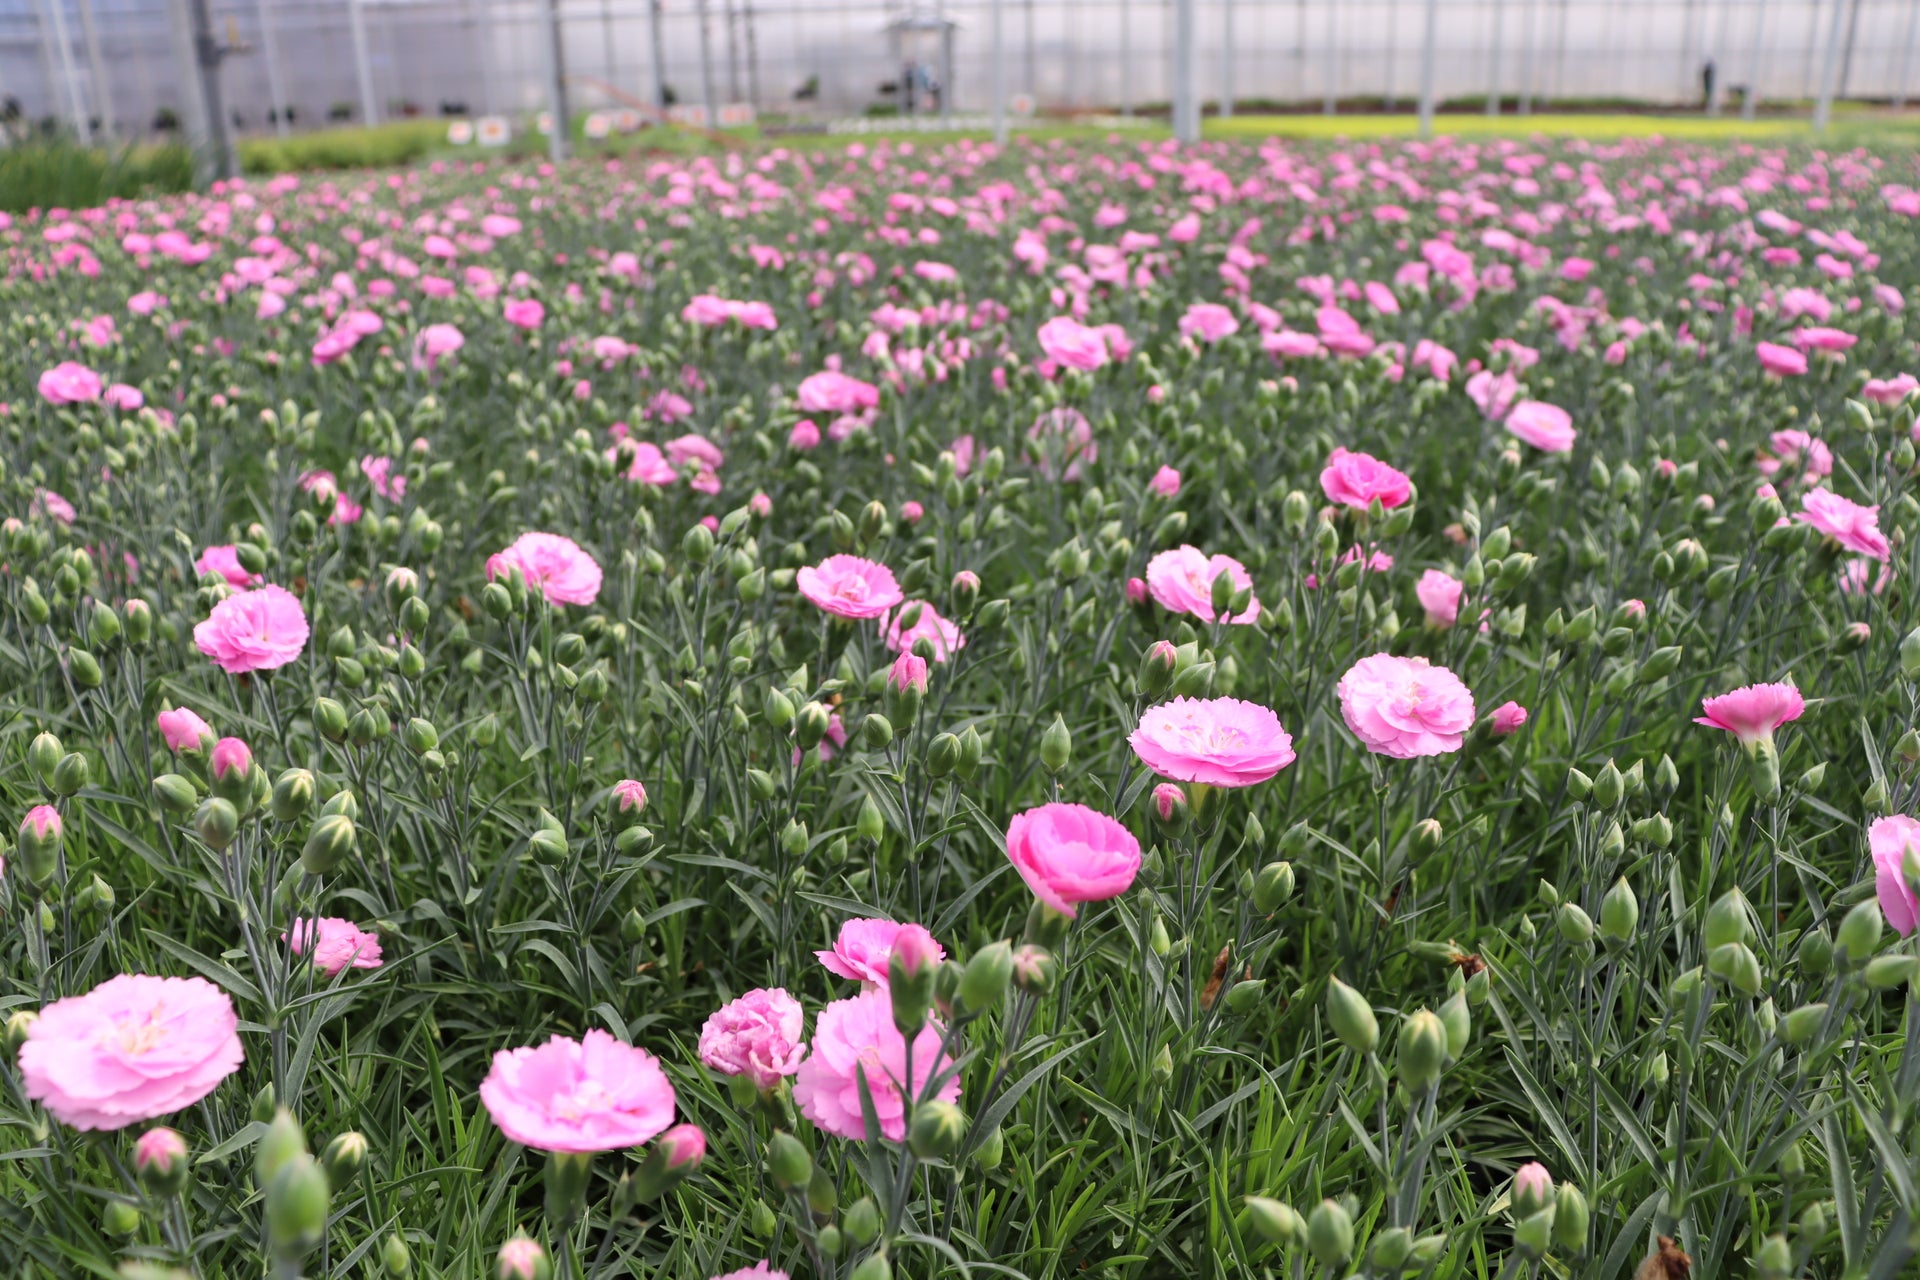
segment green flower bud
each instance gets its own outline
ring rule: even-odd
[[[387,1235],[381,1246],[381,1257],[382,1265],[387,1275],[395,1280],[402,1280],[411,1272],[411,1258],[409,1249],[403,1239],[397,1233]]]
[[[1409,1091],[1416,1093],[1436,1085],[1448,1057],[1449,1041],[1447,1029],[1440,1017],[1430,1011],[1422,1009],[1409,1016],[1401,1030],[1397,1060],[1400,1079]]]
[[[837,1205],[838,1190],[828,1169],[816,1167],[809,1182],[806,1194],[809,1208],[813,1214],[823,1217],[831,1214]]]
[[[944,1159],[958,1149],[967,1132],[968,1122],[960,1108],[950,1103],[934,1100],[916,1106],[908,1132],[908,1145],[916,1155],[925,1160]]]
[[[1247,1196],[1245,1202],[1248,1220],[1254,1231],[1269,1244],[1276,1246],[1287,1245],[1303,1239],[1306,1233],[1306,1223],[1292,1207],[1280,1201],[1260,1196]]]
[[[210,798],[202,803],[194,815],[193,821],[196,832],[204,843],[215,852],[224,852],[236,836],[239,824],[239,813],[230,801],[220,798]]]
[[[1254,878],[1253,899],[1256,910],[1262,915],[1270,915],[1291,899],[1295,889],[1295,874],[1290,862],[1278,861],[1266,864]]]
[[[1631,886],[1623,876],[1603,897],[1600,909],[1600,932],[1610,943],[1623,944],[1632,941],[1636,934],[1639,915],[1639,903]]]
[[[1779,1035],[1784,1042],[1797,1048],[1806,1046],[1824,1027],[1829,1014],[1829,1006],[1825,1003],[1811,1003],[1792,1010],[1781,1019],[1779,1025]]]
[[[1843,964],[1856,966],[1864,962],[1877,951],[1881,943],[1884,920],[1877,901],[1870,899],[1853,907],[1843,919],[1836,933],[1836,954]]]
[[[877,1238],[882,1226],[882,1220],[876,1204],[871,1197],[864,1197],[851,1205],[842,1216],[842,1228],[847,1238],[857,1246],[865,1246]]]
[[[1763,985],[1763,976],[1756,956],[1745,943],[1731,943],[1708,952],[1708,971],[1728,982],[1743,994],[1754,996],[1759,994]]]
[[[1335,976],[1329,982],[1326,1000],[1329,1022],[1339,1039],[1355,1053],[1371,1054],[1377,1046],[1379,1036],[1377,1020],[1366,998]]]
[[[1331,1272],[1344,1266],[1353,1255],[1354,1231],[1352,1220],[1346,1209],[1335,1200],[1325,1199],[1313,1210],[1307,1221],[1306,1238],[1309,1251]]]
[[[1010,942],[1000,940],[976,952],[966,964],[959,993],[965,1008],[976,1011],[984,1010],[997,1006],[1003,997],[1013,974],[1013,954]]]
[[[132,1236],[139,1228],[142,1217],[138,1206],[124,1200],[112,1199],[106,1202],[102,1210],[102,1226],[109,1234],[120,1237]]]
[[[1594,925],[1587,913],[1574,902],[1562,902],[1555,912],[1555,921],[1557,929],[1563,939],[1574,946],[1590,942],[1594,934]]]
[[[184,815],[192,811],[199,801],[199,794],[192,781],[182,775],[169,773],[157,776],[152,783],[155,797],[166,810],[177,815]]]
[[[1807,977],[1816,979],[1825,977],[1831,971],[1834,960],[1834,943],[1823,926],[1810,929],[1801,939],[1797,949],[1797,961],[1802,971]]]
[[[1051,773],[1057,774],[1066,768],[1070,760],[1072,743],[1071,735],[1061,715],[1056,714],[1054,720],[1042,734],[1040,742],[1040,756],[1043,766]]]
[[[356,841],[356,833],[353,819],[341,813],[324,814],[313,823],[302,851],[301,866],[308,874],[323,875],[330,873],[339,862],[353,851]]]
[[[1525,1218],[1514,1227],[1514,1244],[1526,1257],[1537,1258],[1544,1256],[1551,1242],[1555,1210],[1551,1207]]]
[[[1553,1227],[1554,1239],[1563,1252],[1576,1256],[1586,1253],[1589,1235],[1590,1211],[1587,1200],[1577,1187],[1563,1183],[1557,1190]]]
[[[1471,1041],[1472,1024],[1469,998],[1465,989],[1453,993],[1440,1009],[1438,1015],[1446,1033],[1446,1048],[1449,1059],[1456,1060],[1463,1056]]]
[[[274,784],[270,804],[273,817],[280,822],[290,822],[303,815],[311,808],[315,793],[315,779],[310,771],[300,768],[291,768],[284,771]]]
[[[356,1177],[365,1166],[368,1153],[368,1144],[364,1135],[356,1131],[348,1131],[335,1136],[328,1144],[321,1155],[321,1163],[331,1187],[344,1187]]]
[[[1748,942],[1752,936],[1751,913],[1741,889],[1735,888],[1723,895],[1711,905],[1706,915],[1703,928],[1703,942],[1706,949],[1711,951],[1730,944]]]
[[[255,1167],[256,1181],[262,1186],[269,1184],[280,1169],[296,1156],[306,1154],[308,1150],[303,1129],[295,1116],[285,1107],[277,1107],[272,1110],[266,1133],[262,1137],[255,1150]]]
[[[1754,1270],[1759,1280],[1791,1280],[1795,1273],[1792,1251],[1784,1235],[1777,1233],[1767,1236],[1754,1255]]]
[[[795,1190],[806,1186],[811,1179],[813,1166],[810,1156],[798,1139],[790,1133],[781,1130],[775,1132],[769,1140],[767,1162],[769,1173],[777,1186],[784,1190]]]
[[[1592,784],[1592,801],[1599,808],[1610,811],[1618,807],[1624,800],[1625,790],[1624,780],[1613,760],[1609,759],[1594,776]]]
[[[1863,976],[1868,986],[1875,990],[1888,990],[1910,983],[1920,968],[1920,958],[1901,954],[1888,954],[1874,957],[1866,964]]]
[[[893,1274],[891,1265],[884,1250],[869,1256],[854,1268],[848,1280],[892,1280]]]
[[[1396,1275],[1403,1270],[1412,1250],[1413,1238],[1410,1231],[1401,1227],[1394,1227],[1380,1232],[1374,1237],[1369,1253],[1370,1264],[1375,1273],[1384,1276]]]

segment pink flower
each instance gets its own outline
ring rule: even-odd
[[[209,755],[209,768],[214,781],[224,781],[230,773],[238,773],[243,781],[252,769],[253,759],[251,750],[244,740],[233,737],[223,737],[216,742]]]
[[[1842,330],[1818,326],[1803,326],[1795,331],[1793,336],[1795,344],[1803,350],[1814,350],[1826,352],[1839,352],[1849,349],[1857,343],[1858,337]]]
[[[52,806],[43,804],[29,809],[23,819],[20,830],[23,835],[30,830],[39,840],[46,841],[59,838],[63,830],[63,824],[59,811]]]
[[[204,750],[217,737],[211,726],[194,712],[184,707],[177,707],[170,710],[162,710],[157,717],[157,725],[168,748],[174,752]]]
[[[1508,701],[1493,711],[1491,717],[1491,728],[1493,735],[1502,737],[1508,736],[1516,732],[1528,722],[1528,711],[1517,702]]]
[[[716,470],[725,464],[725,453],[711,441],[697,434],[687,434],[670,441],[663,447],[667,458],[676,468],[690,464],[702,470]]]
[[[663,487],[672,485],[680,476],[658,446],[650,442],[625,440],[609,448],[606,455],[618,465],[623,451],[627,451],[630,459],[621,475],[629,481]]]
[[[1539,1162],[1530,1162],[1517,1169],[1512,1182],[1511,1197],[1521,1215],[1529,1215],[1552,1203],[1554,1184],[1550,1174]]]
[[[1732,732],[1749,750],[1760,743],[1771,741],[1774,730],[1801,717],[1805,705],[1803,695],[1793,685],[1784,683],[1764,683],[1746,686],[1721,695],[1706,698],[1703,702],[1704,715],[1695,719],[1695,723]]]
[[[712,1280],[790,1280],[788,1273],[771,1268],[767,1260],[763,1260],[756,1265],[713,1277]]]
[[[95,402],[100,399],[103,389],[103,381],[98,373],[76,362],[65,361],[42,373],[38,381],[38,392],[47,403],[57,405]]]
[[[611,793],[618,813],[622,815],[637,814],[645,809],[648,797],[644,786],[639,780],[628,778],[615,783]]]
[[[65,525],[73,524],[77,516],[76,510],[70,502],[60,494],[43,488],[36,490],[29,507],[29,515],[49,517]]]
[[[349,966],[360,969],[374,969],[382,966],[381,944],[377,934],[362,930],[350,920],[329,917],[315,919],[301,918],[295,920],[289,933],[284,936],[292,953],[296,955],[310,954],[313,966],[331,977]]]
[[[145,1131],[135,1142],[133,1160],[136,1173],[143,1175],[150,1171],[171,1171],[188,1156],[186,1141],[175,1130],[161,1126]]]
[[[142,392],[137,388],[125,383],[116,383],[108,386],[103,393],[102,402],[110,407],[126,412],[137,411],[145,405],[145,398]]]
[[[1784,467],[1799,470],[1806,478],[1817,478],[1831,475],[1834,460],[1828,446],[1805,431],[1794,429],[1774,431],[1768,440],[1773,456],[1757,458],[1755,465],[1762,474],[1771,477],[1776,476]]]
[[[816,951],[816,956],[828,971],[840,977],[883,986],[888,983],[889,963],[897,938],[910,926],[883,919],[856,919],[844,921],[832,949]],[[935,949],[943,960],[945,953],[935,943]]]
[[[1808,360],[1803,352],[1775,343],[1761,342],[1756,344],[1756,355],[1764,371],[1769,374],[1780,377],[1804,375],[1808,369]]]
[[[1356,510],[1365,511],[1377,499],[1385,509],[1394,509],[1408,501],[1412,494],[1412,484],[1407,475],[1367,454],[1352,452],[1337,446],[1320,476],[1321,487],[1329,500]]]
[[[1419,657],[1404,658],[1382,653],[1360,659],[1343,676],[1337,686],[1344,721],[1369,751],[1401,760],[1458,751],[1475,718],[1473,698],[1466,686],[1450,671]]]
[[[1920,851],[1920,822],[1906,815],[1892,815],[1877,819],[1869,826],[1868,839],[1876,874],[1876,888],[1883,915],[1901,937],[1911,936],[1920,920],[1920,900],[1906,878],[1904,867],[1906,851],[1910,848]]]
[[[196,573],[202,576],[212,573],[220,575],[230,586],[243,589],[259,585],[263,580],[260,575],[251,573],[240,565],[235,544],[206,547],[194,563]]]
[[[79,1130],[114,1130],[178,1112],[210,1094],[244,1060],[234,1008],[226,994],[204,979],[119,974],[84,995],[54,1001],[30,1024],[18,1061],[26,1097],[41,1102],[55,1119]]]
[[[1544,402],[1528,400],[1515,404],[1506,418],[1506,429],[1517,438],[1545,452],[1564,453],[1571,451],[1578,433],[1572,426],[1570,414],[1564,409]]]
[[[1037,464],[1043,476],[1050,480],[1077,481],[1081,477],[1084,463],[1092,463],[1098,459],[1098,445],[1094,442],[1091,423],[1079,411],[1066,407],[1058,407],[1041,414],[1028,430],[1028,439],[1038,445],[1038,452],[1029,451],[1028,459]]]
[[[1902,373],[1890,379],[1869,378],[1864,385],[1861,393],[1865,398],[1883,406],[1897,405],[1920,389],[1920,380],[1910,373]]]
[[[407,481],[405,474],[393,475],[394,460],[383,456],[369,455],[360,458],[360,469],[376,494],[383,499],[390,501],[399,501],[405,496]]]
[[[1071,918],[1077,915],[1078,903],[1110,900],[1130,890],[1142,862],[1138,840],[1118,820],[1080,804],[1052,802],[1013,816],[1005,836],[1007,855],[1036,898],[1048,907]]]
[[[834,370],[827,370],[810,375],[800,383],[796,393],[798,405],[802,412],[842,415],[858,414],[878,406],[880,393],[875,386]]]
[[[1107,339],[1100,329],[1083,325],[1069,316],[1053,317],[1038,327],[1037,338],[1045,355],[1061,365],[1085,372],[1096,370],[1109,362],[1110,354]]]
[[[794,424],[789,433],[788,442],[789,447],[797,451],[807,451],[818,447],[821,441],[821,433],[819,427],[809,419],[801,419]]]
[[[1212,599],[1213,584],[1221,574],[1227,575],[1235,592],[1252,588],[1252,578],[1240,561],[1225,555],[1208,556],[1202,550],[1189,545],[1157,553],[1149,562],[1146,571],[1147,588],[1153,599],[1171,612],[1190,615],[1208,622],[1216,620]],[[1251,598],[1246,609],[1240,616],[1225,618],[1230,624],[1248,624],[1257,621],[1260,611],[1259,600]]]
[[[1181,487],[1181,476],[1178,470],[1170,466],[1163,465],[1155,473],[1149,482],[1148,489],[1159,497],[1170,499],[1177,497]]]
[[[655,1057],[641,1048],[625,1044],[604,1030],[592,1029],[578,1041],[555,1035],[544,1045],[497,1052],[490,1071],[480,1087],[480,1097],[496,1125],[510,1139],[536,1149],[563,1152],[591,1152],[639,1146],[668,1128],[674,1119],[675,1093]]]
[[[544,1270],[550,1271],[545,1249],[536,1241],[524,1235],[516,1235],[503,1244],[498,1253],[496,1271],[499,1280],[536,1280]]]
[[[592,605],[602,585],[602,570],[590,554],[573,541],[563,536],[541,532],[526,532],[503,550],[488,558],[486,568],[488,579],[496,578],[515,568],[520,570],[529,586],[540,590],[550,605]]]
[[[230,674],[276,669],[294,661],[305,648],[311,630],[298,600],[284,588],[271,584],[227,597],[215,605],[208,618],[195,626],[194,638],[197,649]]]
[[[925,638],[932,644],[935,661],[943,663],[966,644],[966,638],[957,625],[940,615],[931,603],[924,601],[904,601],[896,615],[884,616],[879,623],[885,644],[891,652],[902,653],[911,651],[916,641]],[[919,617],[911,627],[902,628],[901,618],[915,607],[919,606]]]
[[[1815,488],[1802,495],[1802,510],[1794,515],[1796,520],[1810,525],[1845,548],[1884,562],[1890,560],[1891,545],[1878,526],[1878,506],[1862,506],[1828,490]]]
[[[461,330],[452,324],[440,323],[427,326],[417,335],[415,345],[415,362],[417,366],[432,368],[439,360],[460,350],[464,344],[464,336]]]
[[[1214,303],[1195,303],[1190,305],[1178,324],[1179,332],[1183,335],[1212,343],[1236,333],[1240,327],[1237,319],[1227,307]]]
[[[924,696],[928,688],[928,666],[925,660],[910,651],[900,653],[889,670],[887,681],[890,687],[901,692],[914,691]]]
[[[698,1052],[701,1063],[728,1076],[747,1076],[762,1092],[775,1088],[783,1078],[795,1074],[807,1052],[803,1038],[804,1016],[801,1004],[783,989],[753,989],[720,1008],[708,1018],[699,1035]]]
[[[960,1079],[942,1049],[943,1027],[930,1020],[914,1038],[911,1076],[907,1068],[906,1041],[894,1024],[890,995],[878,989],[826,1005],[817,1019],[811,1053],[797,1073],[792,1094],[803,1115],[825,1132],[857,1141],[865,1139],[861,1083],[863,1078],[883,1135],[896,1143],[904,1139],[906,1106],[896,1080],[917,1100],[935,1076],[948,1076],[933,1096],[949,1103],[960,1097]]]
[[[853,555],[837,554],[827,558],[818,565],[802,567],[796,574],[796,586],[804,597],[826,612],[842,618],[861,620],[881,617],[905,598],[888,566]]]
[[[1142,761],[1161,777],[1222,787],[1249,786],[1269,779],[1295,760],[1291,739],[1272,710],[1258,704],[1232,698],[1198,699],[1179,697],[1148,709],[1128,741]]]
[[[1443,630],[1456,625],[1464,585],[1460,580],[1440,569],[1427,569],[1416,584],[1416,596],[1424,610],[1427,626]]]
[[[503,316],[507,323],[530,331],[539,328],[543,323],[545,312],[543,304],[538,299],[512,299],[504,303]]]

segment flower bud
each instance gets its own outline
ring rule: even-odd
[[[1172,684],[1178,667],[1178,654],[1170,641],[1160,640],[1150,646],[1143,657],[1137,677],[1137,683],[1141,696],[1150,699],[1156,699],[1163,695]]]
[[[777,1130],[769,1140],[767,1162],[769,1174],[777,1186],[784,1190],[795,1190],[803,1187],[810,1181],[813,1167],[811,1159],[805,1148],[795,1136],[783,1130]]]
[[[237,834],[240,818],[239,813],[234,804],[224,798],[212,797],[203,802],[194,814],[193,822],[196,832],[204,843],[216,853],[225,851]]]
[[[1306,1240],[1309,1251],[1330,1272],[1335,1272],[1353,1256],[1354,1230],[1351,1217],[1345,1208],[1335,1200],[1325,1199],[1312,1212],[1306,1224]]]
[[[1791,1280],[1795,1273],[1792,1251],[1784,1235],[1776,1233],[1766,1237],[1754,1255],[1754,1271],[1759,1280]]]
[[[1764,980],[1757,958],[1745,943],[1730,943],[1708,952],[1708,971],[1728,982],[1737,990],[1749,996],[1758,995],[1762,988]]]
[[[1057,959],[1049,949],[1029,943],[1024,943],[1013,952],[1012,961],[1013,982],[1020,991],[1042,996],[1054,989],[1058,982],[1059,968]]]
[[[123,1237],[131,1236],[140,1228],[141,1216],[138,1206],[121,1199],[109,1199],[104,1205],[102,1211],[102,1226],[111,1235]]]
[[[1792,1010],[1781,1019],[1779,1025],[1779,1035],[1784,1042],[1797,1048],[1806,1046],[1825,1026],[1829,1015],[1829,1005],[1825,1003],[1811,1003]]]
[[[1413,1240],[1410,1230],[1402,1227],[1393,1227],[1380,1232],[1374,1236],[1369,1252],[1369,1261],[1373,1271],[1380,1276],[1393,1276],[1401,1273],[1411,1252]]]
[[[1625,792],[1623,776],[1610,758],[1592,778],[1592,802],[1599,808],[1610,811],[1616,808],[1623,802]]]
[[[1186,792],[1177,783],[1163,782],[1156,785],[1150,795],[1151,814],[1156,825],[1171,836],[1177,836],[1185,831],[1191,819],[1191,807]]]
[[[551,1262],[544,1248],[536,1241],[522,1234],[518,1234],[505,1243],[499,1251],[496,1266],[496,1280],[550,1280],[552,1273]]]
[[[1042,764],[1050,773],[1057,774],[1066,768],[1070,760],[1072,743],[1071,734],[1062,716],[1057,713],[1053,721],[1041,735],[1039,751]]]
[[[1869,988],[1876,990],[1888,990],[1911,983],[1920,964],[1920,958],[1902,954],[1889,954],[1873,957],[1865,966],[1863,977]]]
[[[1579,1189],[1571,1184],[1563,1184],[1558,1188],[1553,1221],[1553,1233],[1555,1241],[1563,1252],[1578,1256],[1586,1251],[1589,1235],[1590,1213],[1588,1202]]]
[[[1513,1177],[1510,1195],[1514,1215],[1517,1220],[1526,1219],[1553,1205],[1555,1188],[1552,1177],[1543,1165],[1537,1162],[1529,1162],[1518,1169]]]
[[[1744,943],[1751,938],[1751,914],[1741,890],[1736,887],[1723,895],[1710,906],[1705,918],[1703,930],[1703,945],[1709,951],[1733,943]]]
[[[944,732],[935,736],[929,744],[926,759],[926,767],[930,777],[939,778],[953,774],[960,765],[960,741],[953,733]]]
[[[855,1267],[847,1280],[892,1280],[893,1274],[891,1265],[884,1250],[872,1254]]]
[[[330,1205],[330,1193],[326,1173],[309,1154],[302,1152],[289,1157],[268,1182],[265,1189],[265,1215],[272,1249],[277,1257],[298,1259],[318,1246],[324,1234]]]
[[[1326,999],[1329,1022],[1339,1039],[1355,1053],[1371,1054],[1377,1046],[1379,1037],[1377,1020],[1366,998],[1336,977],[1330,977]]]
[[[284,771],[276,781],[271,795],[270,810],[275,819],[282,822],[290,822],[303,815],[312,807],[315,793],[315,779],[310,771],[300,768],[291,768]]]
[[[350,719],[343,705],[332,698],[322,697],[316,700],[313,709],[313,720],[316,730],[329,741],[338,743],[345,737]]]
[[[1632,941],[1637,931],[1639,904],[1631,886],[1623,876],[1603,897],[1600,908],[1600,933],[1609,943],[1622,944]]]
[[[1011,944],[1002,939],[978,951],[966,963],[959,993],[963,1006],[970,1011],[981,1011],[999,1005],[1013,974],[1013,954]]]
[[[1397,1062],[1400,1079],[1407,1089],[1416,1094],[1437,1084],[1448,1055],[1449,1040],[1446,1026],[1437,1015],[1428,1010],[1422,1009],[1409,1016],[1402,1028],[1399,1041]]]
[[[1262,1239],[1275,1246],[1289,1245],[1304,1238],[1306,1233],[1306,1223],[1292,1207],[1280,1201],[1260,1196],[1247,1196],[1245,1204],[1250,1225]]]
[[[882,1224],[881,1218],[876,1204],[871,1197],[863,1197],[850,1206],[842,1216],[841,1224],[846,1237],[857,1246],[864,1246],[872,1242],[879,1234]]]
[[[190,1164],[186,1142],[176,1131],[162,1126],[145,1131],[136,1142],[134,1149],[134,1168],[142,1185],[154,1198],[165,1198],[178,1194],[186,1185]]]
[[[302,851],[301,865],[308,874],[323,875],[330,873],[340,860],[352,852],[356,841],[356,833],[353,819],[341,813],[325,813],[313,823]]]
[[[630,1196],[634,1204],[651,1203],[696,1172],[704,1161],[707,1145],[705,1132],[692,1123],[682,1123],[669,1129],[654,1140],[630,1184]],[[744,1074],[733,1079],[752,1081]]]
[[[411,1272],[411,1255],[406,1243],[398,1233],[387,1235],[381,1246],[381,1261],[386,1274],[394,1280],[403,1280]]]
[[[1836,954],[1842,963],[1849,966],[1857,966],[1865,962],[1880,946],[1883,929],[1883,916],[1877,901],[1870,899],[1853,907],[1843,919],[1836,933]]]
[[[944,1159],[958,1149],[967,1132],[968,1122],[960,1108],[950,1103],[934,1100],[916,1106],[908,1132],[908,1145],[913,1152],[923,1160]]]
[[[344,1187],[356,1177],[365,1166],[368,1153],[368,1144],[364,1135],[356,1131],[348,1131],[335,1136],[322,1152],[321,1162],[330,1186],[336,1188]]]
[[[831,715],[827,707],[816,701],[809,701],[798,712],[794,726],[796,742],[803,753],[810,752],[825,738],[831,726]]]
[[[1555,1213],[1553,1206],[1549,1207],[1526,1217],[1517,1223],[1514,1230],[1514,1244],[1525,1257],[1540,1259],[1547,1251],[1552,1240],[1552,1230]]]
[[[1270,915],[1291,899],[1295,889],[1295,875],[1291,862],[1277,861],[1265,865],[1254,878],[1253,897],[1256,910],[1262,915]]]

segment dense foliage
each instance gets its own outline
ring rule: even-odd
[[[292,179],[6,222],[0,390],[0,800],[11,842],[0,877],[0,1238],[32,1274],[713,1276],[758,1264],[799,1276],[1669,1276],[1907,1275],[1917,1246],[1914,884],[1920,877],[1913,619],[1914,159],[1660,144],[1114,147],[961,144]]]

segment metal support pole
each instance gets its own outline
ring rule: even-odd
[[[1198,141],[1200,131],[1194,79],[1194,0],[1175,0],[1174,82],[1173,123],[1176,139],[1190,144]]]
[[[1328,47],[1326,59],[1327,75],[1323,99],[1323,115],[1330,117],[1336,115],[1339,85],[1339,75],[1341,56],[1338,21],[1339,8],[1337,4],[1328,6],[1327,27],[1327,37]]]
[[[1504,5],[1502,0],[1493,0],[1492,11],[1493,28],[1490,44],[1490,56],[1486,110],[1488,116],[1500,115],[1501,104],[1500,81],[1500,68],[1502,48]]]
[[[733,0],[724,0],[723,14],[725,22],[728,70],[729,101],[739,102],[741,95],[740,62],[739,58],[737,14]]]
[[[257,19],[260,27],[262,49],[276,129],[278,136],[285,138],[291,135],[291,123],[288,117],[289,100],[285,90],[279,57],[277,35],[271,15],[270,0],[256,0]]]
[[[611,0],[602,0],[601,9],[603,40],[605,46],[603,62],[605,80],[610,85],[617,87],[619,80],[617,46],[613,13]]]
[[[706,128],[713,129],[718,125],[709,15],[708,0],[698,0],[697,6],[702,73],[703,104],[706,116]]]
[[[1233,0],[1221,0],[1223,28],[1222,70],[1222,87],[1219,99],[1219,115],[1222,120],[1232,118],[1234,99],[1234,82],[1233,73],[1235,54],[1233,23]]]
[[[752,0],[743,0],[743,20],[746,34],[748,87],[749,99],[757,110],[761,99],[760,67],[757,52],[757,40]]]
[[[1426,0],[1419,113],[1419,133],[1422,138],[1430,138],[1433,133],[1435,110],[1435,46],[1437,35],[1437,0]]]
[[[1748,79],[1742,104],[1741,117],[1743,121],[1752,122],[1756,118],[1765,61],[1765,28],[1766,0],[1757,0],[1755,14]]]
[[[90,144],[92,140],[90,117],[82,90],[64,14],[64,0],[43,0],[43,33],[53,44],[67,92],[70,120],[75,133],[83,144]]]
[[[183,93],[179,117],[183,138],[195,156],[196,180],[204,180],[210,170],[205,162],[210,153],[205,107],[200,84],[198,58],[192,15],[185,0],[167,0],[168,26],[173,40],[178,82]]]
[[[1860,7],[1860,0],[1853,0],[1851,5],[1841,71],[1839,81],[1838,96],[1843,100],[1848,97],[1850,86]]]
[[[381,117],[372,75],[369,41],[362,0],[348,0],[348,13],[362,112],[362,124],[377,125]]]
[[[199,85],[213,176],[223,178],[236,176],[238,171],[220,79],[220,66],[226,52],[213,36],[209,0],[187,0],[187,14],[190,21],[197,64]]]
[[[87,54],[95,104],[102,131],[110,136],[117,132],[115,111],[111,83],[106,72],[102,49],[94,20],[91,0],[76,0],[81,24],[83,41]]]
[[[1522,45],[1522,62],[1517,107],[1517,115],[1526,116],[1531,115],[1537,67],[1535,63],[1538,7],[1542,0],[1527,0],[1524,15]]]
[[[1130,0],[1119,0],[1119,49],[1120,89],[1120,109],[1122,117],[1131,118],[1134,112],[1132,70],[1132,51],[1130,15]],[[995,58],[997,64],[1001,55],[996,45]],[[999,0],[995,0],[996,15],[998,11]]]
[[[662,27],[663,23],[663,0],[650,0],[651,51],[655,83],[655,97],[661,119],[665,120],[668,107],[668,83],[666,78]]]
[[[1908,18],[1905,37],[1898,71],[1893,104],[1895,110],[1904,110],[1907,104],[1912,62],[1917,34],[1920,30],[1920,5],[1909,4],[1908,9]]]
[[[1844,25],[1848,7],[1843,0],[1834,0],[1833,15],[1817,100],[1812,121],[1812,131],[1817,136],[1823,135],[1828,125],[1839,72]]]
[[[563,34],[559,0],[547,0],[547,96],[552,125],[549,137],[549,157],[556,163],[567,160],[570,148],[571,118],[566,94]]]
[[[1034,0],[1025,0],[1025,46],[1024,91],[1037,102],[1038,97]]]
[[[1008,90],[1004,34],[1004,0],[991,0],[990,21],[992,118],[994,139],[997,145],[1004,146],[1008,140],[1007,102]]]

